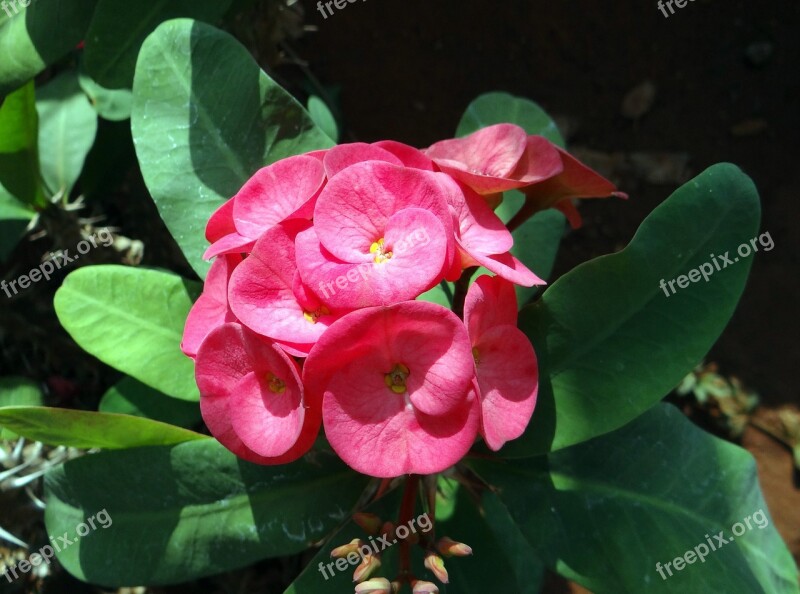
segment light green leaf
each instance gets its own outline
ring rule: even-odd
[[[745,450],[701,431],[670,405],[661,404],[623,428],[580,445],[551,454],[548,460],[537,458],[497,463],[478,461],[471,463],[480,475],[499,491],[500,501],[532,547],[551,568],[598,594],[616,594],[620,592],[705,594],[713,591],[729,594],[787,594],[800,592],[795,563],[773,524],[758,485],[755,462]],[[693,562],[677,571],[673,561],[688,551],[694,551]],[[715,537],[721,530],[727,543],[712,551],[707,542],[721,544]],[[671,563],[672,576],[663,568],[663,578],[656,567]],[[697,553],[705,553],[701,562]]]
[[[132,91],[129,89],[108,89],[103,87],[97,83],[86,74],[82,73],[79,76],[79,82],[82,89],[86,94],[89,99],[91,104],[99,116],[110,121],[122,121],[130,118],[132,102]]]
[[[43,403],[43,396],[39,385],[35,382],[26,378],[10,376],[0,378],[0,408],[12,406],[41,406]],[[17,438],[17,434],[7,429],[0,428],[0,440],[8,440]]]
[[[124,414],[147,418],[182,427],[190,427],[199,423],[201,419],[200,409],[197,403],[184,401],[168,397],[156,390],[130,377],[126,377],[111,388],[104,394],[99,405],[99,412]]]
[[[482,95],[475,99],[467,109],[460,122],[456,133],[457,137],[465,136],[485,127],[501,123],[513,123],[523,128],[530,134],[542,135],[561,147],[565,146],[564,140],[552,118],[536,103],[527,99],[518,97],[502,92],[491,92]]]
[[[209,439],[205,435],[156,421],[128,415],[105,413],[48,407],[32,406],[12,406],[0,408],[0,426],[12,431],[28,439],[51,445],[58,445],[86,449],[96,448],[109,449],[123,449],[143,446],[170,445],[195,440]]]
[[[76,72],[66,72],[57,77],[39,90],[36,105],[39,118],[39,154],[42,176],[52,196],[62,194],[67,196],[78,179],[97,132],[97,116],[85,94],[81,91]]]
[[[0,12],[0,91],[1,96],[17,89],[40,73],[48,66],[63,57],[83,39],[96,4],[97,0],[30,0],[28,8],[21,7],[18,0],[15,5],[17,9],[9,8],[10,16],[4,10]]]
[[[88,352],[107,364],[172,397],[184,400],[199,400],[199,395],[194,378],[194,363],[180,351],[184,324],[194,300],[199,292],[199,286],[171,273],[120,266],[89,266],[77,270],[68,275],[56,294],[54,304],[60,322],[78,344]]]
[[[38,124],[35,106],[35,95],[33,81],[7,97],[0,107],[0,192],[9,194],[21,202],[33,206],[43,206],[47,203],[40,189],[37,144],[37,134]]]
[[[325,102],[316,95],[309,97],[307,110],[311,118],[318,127],[329,137],[335,142],[338,142],[339,136],[339,132],[335,117]]]
[[[137,64],[131,122],[137,154],[146,183],[168,228],[194,269],[204,278],[209,265],[201,257],[207,247],[204,231],[209,216],[224,201],[232,196],[260,167],[283,158],[312,150],[331,147],[331,140],[315,126],[309,116],[295,100],[260,69],[244,47],[228,34],[196,21],[181,19],[164,22],[143,44]]]
[[[58,560],[71,574],[85,581],[111,587],[178,583],[245,566],[264,558],[290,555],[304,550],[343,522],[366,484],[366,480],[332,457],[317,453],[317,459],[272,467],[255,465],[240,460],[210,438],[169,447],[150,447],[102,453],[77,459],[49,472],[45,481],[45,493],[48,504],[45,515],[47,534],[74,534],[77,525],[104,508],[114,523],[106,529],[98,529],[57,554]]]
[[[542,298],[521,313],[520,324],[531,339],[540,363],[540,383],[537,407],[527,433],[502,451],[510,457],[533,455],[575,444],[620,427],[657,403],[705,356],[728,322],[743,291],[753,257],[735,260],[737,247],[757,236],[760,213],[758,194],[750,179],[732,164],[716,165],[676,191],[644,221],[629,245],[619,253],[601,257],[577,267],[546,290]],[[707,262],[714,274],[668,296],[660,286],[661,279],[671,280],[686,274]],[[712,258],[728,253],[732,263],[719,271],[713,270]]]

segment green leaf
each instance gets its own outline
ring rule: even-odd
[[[501,123],[513,123],[523,128],[530,134],[542,135],[561,147],[565,146],[564,140],[552,118],[536,103],[527,99],[518,97],[502,92],[491,92],[482,95],[477,98],[469,105],[458,126],[456,136],[460,137],[468,135],[482,128]]]
[[[122,121],[130,118],[132,102],[132,91],[128,89],[108,89],[98,84],[86,74],[82,73],[79,76],[79,82],[82,89],[89,99],[92,106],[100,117],[110,121]]]
[[[11,376],[0,378],[0,408],[12,406],[41,406],[43,403],[43,396],[39,385],[35,382],[26,378]],[[17,434],[7,429],[0,428],[0,440],[8,440],[17,438]]]
[[[66,72],[53,80],[39,90],[36,105],[39,118],[39,154],[42,176],[52,196],[63,193],[67,197],[78,179],[97,132],[97,116],[85,94],[81,91],[76,72]]]
[[[171,273],[112,265],[82,267],[68,275],[56,294],[54,302],[56,312],[62,325],[81,347],[105,363],[174,398],[195,401],[200,399],[194,378],[194,363],[180,351],[184,324],[194,300],[199,292],[199,286]]]
[[[307,110],[311,118],[318,127],[329,137],[336,143],[339,137],[339,132],[335,117],[325,102],[317,96],[309,97]]]
[[[604,256],[578,266],[547,289],[540,300],[521,313],[520,323],[534,345],[540,363],[540,385],[536,411],[526,434],[503,450],[504,456],[526,456],[566,447],[620,427],[648,409],[672,390],[709,350],[727,324],[743,291],[753,258],[743,258],[709,277],[708,282],[698,282],[667,296],[660,286],[661,279],[672,280],[729,251],[733,262],[739,244],[748,243],[757,233],[760,215],[759,197],[752,181],[735,166],[723,164],[711,168],[676,191],[645,220],[629,245],[619,253]]]
[[[11,17],[4,11],[0,11],[0,90],[1,96],[17,89],[40,73],[48,66],[63,57],[83,40],[97,0],[32,0],[27,8],[21,7],[19,1],[15,5],[20,12],[11,9]]]
[[[182,427],[190,427],[199,423],[201,419],[199,407],[196,403],[183,401],[168,397],[156,390],[130,377],[126,377],[111,388],[104,394],[99,405],[99,412],[124,414],[147,418]]]
[[[100,84],[110,89],[130,88],[133,81],[137,58],[141,47],[147,36],[151,33],[164,21],[179,17],[187,17],[213,23],[220,19],[231,6],[233,0],[151,0],[144,5],[126,0],[99,0],[86,37],[85,62],[88,73]]]
[[[495,463],[480,461],[472,463],[479,474],[499,491],[499,498],[521,532],[549,567],[598,594],[626,592],[649,593],[675,593],[778,594],[798,592],[796,565],[768,515],[767,506],[758,487],[755,462],[745,450],[700,431],[672,406],[662,404],[615,432],[542,458]],[[718,543],[714,536],[723,530],[726,541],[735,532],[734,540],[712,551],[709,546],[703,562],[696,558],[680,570],[672,568],[672,577],[664,570],[664,580],[656,569],[702,544]]]
[[[0,108],[0,193],[4,191],[21,202],[34,206],[44,206],[46,202],[41,190],[39,180],[39,166],[37,148],[37,135],[38,123],[35,105],[35,95],[33,81],[7,97]]]
[[[4,261],[8,256],[22,237],[26,228],[31,220],[35,216],[35,212],[12,196],[0,184],[0,261]]]
[[[488,592],[505,592],[517,594],[539,594],[544,575],[544,565],[521,534],[507,512],[491,493],[484,494],[484,501],[494,503],[494,508],[488,508],[483,504],[480,511],[464,489],[460,489],[454,516],[446,522],[437,517],[437,535],[448,536],[454,540],[469,545],[473,550],[473,556],[462,558],[446,558],[445,563],[450,579],[446,592],[456,592],[460,594],[484,594]]]
[[[59,562],[72,574],[82,580],[111,587],[178,583],[248,565],[263,558],[289,555],[300,552],[330,532],[345,519],[366,484],[366,478],[355,473],[334,458],[317,453],[317,458],[274,467],[260,466],[241,461],[212,439],[164,447],[152,447],[101,453],[76,459],[48,473],[44,484],[48,504],[45,515],[47,534],[75,534],[76,526],[103,508],[114,522],[108,529],[99,529],[57,554]]]
[[[224,201],[231,197],[260,168],[279,159],[312,150],[331,147],[331,140],[315,126],[309,116],[295,100],[261,70],[244,47],[228,34],[198,22],[182,19],[164,22],[143,44],[137,65],[131,121],[137,154],[146,183],[168,228],[197,274],[204,277],[209,265],[201,259],[207,246],[203,232],[209,216]]]
[[[182,428],[155,421],[134,416],[38,406],[12,406],[0,408],[0,425],[28,439],[51,445],[58,445],[86,449],[96,448],[109,449],[123,449],[144,446],[169,445],[195,440],[209,439],[207,436]]]

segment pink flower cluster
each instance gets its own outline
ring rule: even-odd
[[[533,413],[539,380],[533,347],[516,326],[518,308],[513,284],[528,286],[544,283],[511,254],[512,235],[489,206],[504,190],[519,189],[543,208],[554,206],[570,211],[572,197],[613,195],[615,187],[540,136],[529,136],[519,127],[501,123],[463,138],[440,142],[423,151],[397,142],[355,143],[284,159],[258,171],[235,196],[214,212],[207,225],[208,258],[214,258],[203,292],[187,318],[182,350],[195,359],[203,418],[215,438],[238,456],[257,463],[276,464],[293,461],[311,449],[323,424],[327,439],[340,457],[356,471],[378,477],[436,473],[456,463],[467,453],[479,434],[494,451],[523,433]],[[466,295],[463,320],[445,307],[416,299],[444,280],[456,281],[464,269],[480,265],[495,274],[478,277]]]

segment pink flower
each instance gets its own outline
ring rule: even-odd
[[[212,265],[205,281],[203,292],[191,309],[186,320],[181,348],[186,355],[194,358],[204,338],[215,328],[227,322],[237,320],[229,307],[227,296],[229,280],[234,269],[242,260],[241,256],[237,254],[219,256]]]
[[[208,259],[222,253],[238,253],[249,252],[255,241],[268,229],[280,222],[289,219],[311,219],[316,198],[325,181],[325,172],[321,159],[322,155],[300,155],[281,160],[257,171],[245,184],[234,197],[215,211],[207,224],[206,236],[212,244],[203,256]]]
[[[226,323],[212,331],[201,344],[196,360],[196,379],[201,395],[200,403],[203,419],[214,437],[239,457],[261,464],[281,464],[291,462],[306,453],[314,443],[321,424],[320,401],[304,395],[297,364],[273,342],[258,335],[237,323]]]
[[[290,220],[279,224],[266,231],[256,243],[252,252],[236,270],[232,276],[229,291],[230,306],[239,321],[254,331],[277,341],[292,355],[305,356],[327,327],[341,315],[335,315],[311,292],[302,285],[296,266],[294,240],[297,234],[311,226],[310,221]]]
[[[474,266],[482,266],[509,281],[527,287],[546,284],[508,251],[513,247],[513,237],[504,224],[486,203],[483,198],[464,185],[448,193],[450,207],[457,222],[456,229],[456,238],[460,259],[456,274],[448,274],[448,280],[459,277],[461,270]],[[452,186],[458,185],[452,180],[448,180]]]
[[[563,168],[560,156],[554,145],[542,136],[528,136],[521,127],[511,124],[498,124],[478,130],[466,137],[441,141],[428,148],[425,152],[442,170],[482,195],[490,195],[530,185],[557,175]]]
[[[530,420],[536,403],[538,384],[538,367],[535,353],[528,339],[517,327],[517,301],[513,285],[498,277],[490,277],[485,275],[478,278],[469,290],[465,301],[464,316],[474,356],[481,406],[481,433],[491,450],[499,450],[506,442],[522,435]]]
[[[302,281],[329,307],[344,310],[392,303],[413,299],[439,282],[456,257],[452,216],[437,173],[402,167],[379,161],[363,161],[349,166],[334,175],[320,194],[315,209],[313,227],[300,233],[296,240],[296,255]]]
[[[571,200],[577,198],[602,198],[613,196],[625,199],[629,196],[623,192],[618,191],[615,185],[562,149],[557,147],[560,154],[564,167],[560,174],[541,183],[532,185],[521,190],[526,194],[527,202],[535,206],[534,212],[553,207],[562,211],[565,215],[573,228],[579,228],[582,224],[582,220]]]
[[[467,453],[477,434],[479,419],[478,401],[475,392],[474,367],[466,328],[452,312],[435,304],[423,302],[404,302],[392,306],[366,308],[346,315],[328,329],[313,348],[304,366],[303,377],[307,393],[317,399],[323,398],[323,417],[326,435],[332,447],[347,464],[359,472],[378,477],[393,477],[409,473],[429,474],[439,472],[456,463]]]

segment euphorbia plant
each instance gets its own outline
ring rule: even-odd
[[[584,263],[546,286],[567,220],[580,225],[574,198],[612,197],[619,190],[569,155],[551,119],[535,103],[496,92],[471,103],[454,136],[421,150],[392,141],[335,146],[295,101],[259,70],[244,48],[225,33],[191,20],[173,20],[160,25],[140,50],[133,86],[131,126],[143,177],[166,225],[204,286],[171,272],[112,266],[85,267],[69,275],[55,299],[61,323],[86,350],[131,377],[123,380],[154,401],[198,402],[212,437],[145,419],[24,407],[0,411],[0,424],[38,439],[109,450],[66,463],[47,475],[47,532],[68,533],[80,519],[107,508],[114,528],[93,533],[58,554],[59,561],[79,579],[110,586],[176,583],[319,546],[318,554],[287,592],[303,594],[352,590],[352,573],[339,568],[364,543],[376,543],[373,554],[356,557],[356,592],[436,591],[438,581],[454,592],[537,592],[546,566],[596,592],[798,592],[796,567],[771,522],[760,525],[704,558],[662,577],[656,568],[765,508],[750,455],[697,429],[661,399],[701,360],[728,322],[747,279],[749,259],[667,298],[658,286],[758,234],[758,195],[748,177],[732,165],[715,165],[675,192],[648,217],[625,250]],[[400,531],[423,512],[432,521],[428,531]]]

